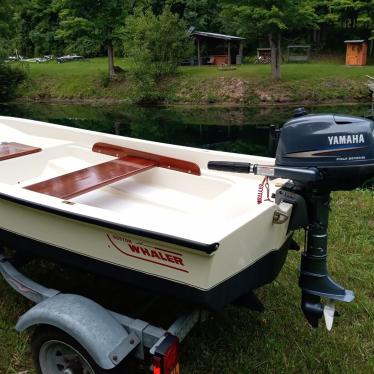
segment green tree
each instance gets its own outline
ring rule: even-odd
[[[341,44],[344,33],[349,38],[370,38],[370,34],[374,27],[374,0],[310,0],[311,4],[315,10],[318,17],[318,22],[321,32],[323,32],[326,38],[326,34],[332,34]],[[320,42],[320,33],[318,33],[318,37],[313,38],[315,42]]]
[[[48,54],[57,54],[61,52],[64,46],[63,41],[58,41],[55,34],[59,24],[58,14],[58,10],[52,0],[23,0],[14,4],[14,13],[13,24],[16,30],[16,37],[15,35],[17,49],[27,56],[38,56]]]
[[[0,59],[6,55],[9,51],[9,40],[11,31],[9,25],[9,20],[11,12],[9,4],[7,0],[0,0]]]
[[[280,68],[281,60],[281,36],[285,31],[303,29],[309,29],[317,27],[317,17],[314,10],[309,1],[301,0],[240,0],[236,1],[223,1],[221,16],[222,23],[227,28],[236,29],[236,32],[241,35],[266,35],[269,41],[271,53],[272,76],[277,79],[281,79],[281,72]]]
[[[60,23],[59,28],[56,33],[57,38],[66,41],[68,45],[67,51],[85,54],[96,54],[103,48],[107,49],[109,77],[115,75],[114,62],[114,46],[118,45],[122,42],[124,25],[127,15],[132,11],[135,1],[121,0],[54,0],[59,9]]]
[[[215,0],[168,0],[167,4],[174,13],[178,13],[185,21],[187,25],[195,27],[195,29],[203,31],[219,31],[219,25],[218,16],[220,9],[219,5],[219,1]]]
[[[4,58],[11,50],[11,45],[10,41],[11,37],[11,29],[9,25],[9,21],[12,17],[12,11],[9,3],[4,0],[0,0],[0,102],[7,100],[13,97],[17,86],[25,77],[25,73],[21,69],[17,68],[13,68],[8,64],[4,64]]]
[[[331,0],[329,6],[330,14],[334,14],[337,23],[341,23],[345,28],[356,29],[361,26],[367,26],[371,21],[370,13],[373,11],[374,4],[372,0]]]
[[[187,26],[184,20],[180,19],[179,16],[171,12],[169,7],[166,7],[160,15],[156,15],[150,10],[140,10],[134,15],[127,18],[124,43],[126,52],[133,64],[133,73],[139,85],[141,91],[140,100],[148,100],[154,94],[157,83],[165,76],[175,73],[182,60],[191,54],[191,41],[187,32]]]

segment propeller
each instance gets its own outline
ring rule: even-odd
[[[320,318],[324,317],[327,330],[331,331],[334,321],[334,317],[338,317],[339,313],[335,309],[335,302],[331,299],[325,304],[321,303],[320,297],[310,294],[309,294],[304,291],[302,297],[302,304],[301,306],[305,316],[311,326],[315,328],[318,327],[318,323]]]
[[[333,324],[335,315],[335,305],[333,302],[329,301],[329,302],[325,304],[323,310],[323,314],[325,321],[326,327],[328,331],[331,331]]]

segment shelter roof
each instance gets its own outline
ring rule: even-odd
[[[343,42],[348,43],[362,43],[366,41],[364,40],[346,40]]]
[[[213,38],[227,40],[245,40],[245,38],[240,37],[216,33],[206,32],[196,31],[194,31],[190,34],[193,36],[200,36],[209,38]]]

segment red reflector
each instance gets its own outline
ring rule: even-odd
[[[164,374],[172,374],[179,373],[179,368],[177,369],[179,357],[179,341],[175,339],[175,342],[171,345],[167,351],[164,356],[163,362]]]
[[[179,357],[179,342],[178,338],[172,335],[167,335],[165,338],[157,348],[155,354],[153,358],[153,374],[180,374]]]
[[[161,361],[162,361],[160,357],[158,357],[154,356],[153,359],[153,374],[162,374],[161,367]]]

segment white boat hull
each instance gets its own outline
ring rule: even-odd
[[[246,292],[272,281],[281,269],[287,252],[288,221],[281,224],[273,223],[274,212],[280,208],[274,202],[266,201],[257,205],[257,192],[261,178],[248,175],[225,174],[207,169],[207,162],[214,159],[272,164],[272,159],[189,148],[150,142],[14,118],[0,117],[0,129],[3,141],[20,143],[41,148],[41,152],[0,161],[0,240],[5,244],[19,249],[30,250],[40,255],[79,266],[148,288],[178,296],[214,308],[219,308]],[[30,190],[29,186],[114,159],[114,157],[92,152],[92,145],[103,142],[197,163],[201,171],[200,176],[157,167],[69,199],[63,199]],[[283,203],[281,207],[285,214],[291,215],[291,205]],[[271,192],[276,190],[275,182],[271,182]]]

